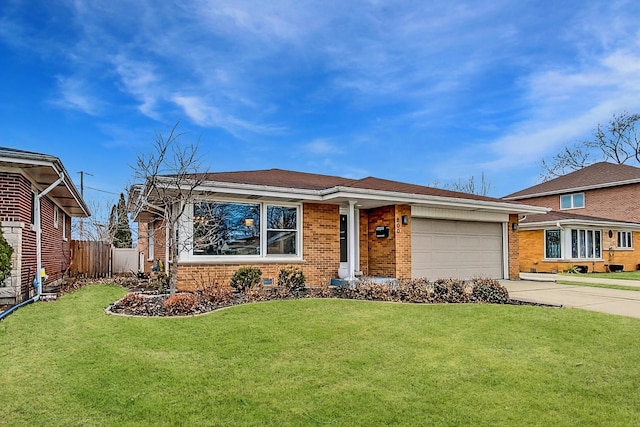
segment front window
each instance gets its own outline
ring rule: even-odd
[[[631,248],[633,247],[632,242],[633,242],[632,233],[631,231],[619,231],[618,234],[618,245],[617,243],[618,248]]]
[[[600,230],[573,229],[571,232],[571,240],[572,258],[583,259],[597,259],[601,258],[601,234]]]
[[[261,204],[223,202],[200,202],[194,204],[193,231],[193,255],[260,255],[261,243],[261,230],[260,226],[261,214]]]
[[[552,258],[557,259],[561,258],[561,230],[545,230],[545,258]]]
[[[56,206],[54,206],[53,217],[53,223],[55,229],[59,228],[59,208]]]
[[[211,201],[202,201],[194,204],[193,215],[193,256],[242,256],[246,257],[295,256],[299,255],[300,251],[299,245],[300,235],[299,207],[264,203],[255,203]]]
[[[560,196],[560,209],[566,209],[585,208],[585,198],[584,193],[576,193],[574,194],[564,195]]]
[[[290,207],[267,205],[267,255],[295,255],[297,252],[297,208]]]

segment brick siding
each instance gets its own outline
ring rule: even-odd
[[[638,209],[638,200],[640,200],[640,184],[629,184],[620,186],[597,189],[584,191],[585,197],[585,208],[562,210],[564,212],[610,219],[635,222],[640,222],[640,209]],[[537,206],[548,207],[554,210],[560,210],[560,195],[553,195],[519,200],[518,202]],[[565,194],[572,194],[575,192],[569,192]]]
[[[30,181],[20,173],[0,172],[0,219],[3,221],[19,223],[23,225],[22,234],[20,279],[20,300],[28,294],[35,275],[37,266],[36,253],[36,235],[35,228],[31,226],[32,214],[32,187]],[[70,261],[71,219],[59,209],[59,220],[58,227],[54,227],[54,204],[46,195],[42,200],[41,206],[42,244],[42,262],[48,277],[45,284],[53,283],[60,280],[69,267]],[[62,233],[65,229],[67,234],[64,241]],[[61,223],[64,219],[66,227]]]

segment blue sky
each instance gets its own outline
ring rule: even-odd
[[[0,9],[0,145],[57,155],[77,181],[81,170],[93,174],[85,178],[87,200],[114,199],[131,181],[136,155],[149,151],[156,131],[164,133],[180,119],[186,142],[200,140],[204,162],[211,171],[279,168],[360,178],[368,175],[420,184],[446,183],[484,173],[493,187],[490,195],[501,196],[538,183],[541,159],[589,136],[596,125],[623,111],[640,113],[640,3],[636,1],[404,1],[400,0],[340,1],[237,1],[3,0]]]

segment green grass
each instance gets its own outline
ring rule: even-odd
[[[574,285],[579,286],[592,287],[612,289],[621,290],[640,291],[640,287],[636,286],[630,286],[610,284],[591,283],[585,282],[579,282],[563,280],[557,280],[556,283],[566,285]]]
[[[0,386],[2,401],[0,424],[16,426],[209,425],[337,426],[436,425],[512,426],[517,425],[636,425],[640,415],[640,320],[578,310],[521,306],[463,305],[408,305],[341,300],[297,300],[244,305],[193,318],[129,318],[104,315],[103,309],[126,292],[115,286],[93,285],[50,303],[38,303],[23,307],[0,323]]]
[[[607,273],[559,273],[562,275],[567,275],[580,277],[599,278],[615,279],[628,280],[640,280],[640,271],[627,271],[629,272]]]

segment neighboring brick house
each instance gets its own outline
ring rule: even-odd
[[[306,276],[308,284],[317,285],[338,277],[350,279],[360,275],[398,278],[427,277],[432,279],[452,277],[467,278],[482,276],[496,278],[518,278],[518,241],[515,224],[519,215],[545,213],[548,209],[501,201],[497,199],[369,177],[360,180],[275,169],[254,171],[209,173],[198,190],[199,198],[186,206],[184,221],[179,229],[178,289],[189,289],[212,282],[225,284],[239,267],[257,265],[263,272],[263,277],[276,281],[279,269],[288,265],[298,266]],[[171,236],[167,236],[160,213],[163,208],[154,200],[143,201],[139,196],[147,191],[140,185],[134,187],[130,195],[130,205],[138,225],[138,248],[140,256],[140,270],[148,272],[160,259],[166,267]],[[169,186],[171,177],[164,177]]]
[[[11,276],[0,289],[0,303],[19,303],[34,295],[33,281],[38,269],[38,262],[44,268],[47,276],[44,285],[60,282],[70,263],[71,217],[89,217],[89,211],[60,160],[53,156],[0,147],[0,218],[3,235],[14,250],[12,258],[13,269]],[[41,227],[36,227],[39,216]]]
[[[552,272],[566,270],[575,265],[587,265],[590,271],[602,272],[611,270],[611,266],[623,266],[624,270],[637,270],[640,262],[640,211],[637,204],[640,199],[640,168],[631,166],[600,162],[579,170],[506,196],[503,200],[523,202],[527,204],[547,207],[553,210],[546,216],[529,216],[520,222],[520,241],[525,250],[521,250],[520,269],[525,272]]]

